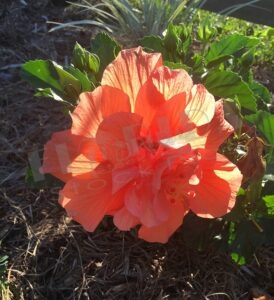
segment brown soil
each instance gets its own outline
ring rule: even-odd
[[[19,78],[19,65],[27,60],[36,58],[51,59],[63,64],[70,54],[76,40],[86,47],[94,30],[71,30],[48,33],[46,20],[62,21],[64,17],[63,7],[57,7],[47,0],[4,1],[0,5],[0,148],[1,154],[0,167],[0,255],[9,255],[9,262],[7,275],[9,286],[7,294],[2,291],[2,299],[46,300],[79,299],[87,300],[114,299],[202,299],[252,299],[251,295],[259,296],[266,291],[274,296],[274,248],[265,248],[259,249],[253,261],[245,267],[239,267],[232,262],[229,255],[212,250],[198,252],[186,247],[179,230],[166,245],[150,244],[137,239],[135,230],[124,234],[115,229],[107,217],[95,233],[87,233],[77,224],[69,219],[57,202],[59,185],[53,188],[32,188],[27,185],[25,179],[27,165],[35,153],[40,153],[53,132],[68,127],[71,121],[64,117],[59,104],[48,99],[35,98],[31,87]]]

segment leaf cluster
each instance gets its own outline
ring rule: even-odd
[[[63,102],[68,107],[74,107],[77,103],[79,96],[82,92],[93,90],[99,83],[104,69],[116,56],[121,49],[121,47],[110,37],[104,33],[100,33],[92,40],[91,51],[84,49],[80,44],[76,43],[73,50],[71,62],[70,66],[62,66],[53,61],[47,60],[39,60],[29,61],[24,64],[21,69],[21,77],[32,84],[36,89],[36,96],[40,96],[49,97],[55,100]]]

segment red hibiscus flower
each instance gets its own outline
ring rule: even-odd
[[[207,218],[219,217],[229,212],[234,206],[237,192],[241,184],[242,176],[236,166],[223,156],[217,153],[218,148],[233,131],[232,126],[224,120],[222,100],[215,102],[214,97],[201,85],[195,85],[185,70],[172,70],[162,65],[161,54],[147,54],[140,47],[121,51],[117,57],[105,70],[102,79],[101,85],[92,92],[81,94],[79,103],[72,115],[72,129],[55,133],[45,147],[42,172],[52,174],[66,182],[60,194],[59,202],[73,219],[80,223],[87,231],[94,231],[105,215],[112,215],[115,225],[121,230],[127,230],[140,224],[139,237],[148,241],[165,243],[181,224],[186,213],[191,210],[199,216]]]

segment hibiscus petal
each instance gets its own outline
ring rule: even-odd
[[[215,113],[213,118],[210,123],[209,123],[198,128],[197,129],[197,134],[201,137],[206,136],[206,142],[204,145],[205,149],[216,151],[219,147],[224,141],[226,139],[233,133],[234,129],[231,124],[228,123],[224,118],[223,102],[224,101],[220,100],[215,103]],[[197,143],[196,146],[197,148]]]
[[[143,51],[141,47],[136,48],[123,50],[119,53],[117,57],[111,64],[107,66],[103,74],[101,84],[111,86],[120,89],[129,96],[131,105],[131,111],[134,112],[135,107],[135,103],[137,95],[142,85],[146,82],[148,78],[151,74],[153,70],[162,64],[162,58],[160,53],[147,53]]]
[[[234,131],[233,127],[224,119],[223,102],[224,101],[220,100],[215,103],[215,113],[210,123],[204,125],[199,127],[196,127],[188,131],[170,138],[165,139],[161,140],[161,143],[177,149],[187,144],[190,144],[192,149],[206,149],[211,151],[214,153],[228,136]]]
[[[116,168],[118,163],[119,164],[123,165],[138,152],[138,144],[140,128],[141,128],[142,118],[136,114],[121,112],[113,114],[100,123],[96,136],[96,140],[106,160],[110,161]]]
[[[97,172],[96,170],[88,177],[84,177],[78,176],[68,181],[65,186],[60,192],[59,202],[66,210],[69,216],[79,223],[88,231],[94,231],[106,213],[110,205],[113,205],[113,199],[111,193],[111,174],[108,172]]]
[[[177,94],[172,98],[161,106],[155,114],[150,127],[149,133],[148,133],[152,140],[162,140],[182,134],[187,134],[197,127],[210,123],[215,113],[215,98],[201,85],[194,85],[189,93],[183,93]],[[181,136],[181,140],[185,141],[185,136]]]
[[[169,218],[164,222],[159,225],[152,227],[148,227],[143,225],[139,230],[139,237],[149,242],[153,242],[166,243],[172,234],[182,225],[183,219],[185,215],[188,211],[185,207],[181,202],[175,202],[171,207]]]
[[[138,165],[136,165],[135,159],[133,162],[135,164],[130,166],[126,164],[121,167],[113,169],[112,174],[112,180],[113,184],[112,189],[112,193],[116,193],[117,192],[127,185],[129,183],[134,180],[138,178],[140,174]]]
[[[179,134],[189,129],[189,122],[185,115],[186,95],[187,94],[183,93],[175,96],[171,99],[163,104],[155,113],[150,125],[148,132],[146,133],[151,140],[156,142],[160,140],[168,138]]]
[[[139,219],[131,214],[125,207],[124,207],[114,214],[114,216],[113,221],[116,227],[121,230],[126,231],[130,230],[132,228],[138,224],[139,224]]]
[[[154,70],[151,77],[154,85],[157,89],[163,96],[166,101],[172,98],[176,95],[183,93],[189,93],[193,85],[192,79],[186,71],[182,69],[170,69],[166,66],[162,66]]]
[[[235,204],[237,193],[241,185],[242,175],[238,168],[226,158],[218,153],[215,160],[204,157],[201,162],[202,174],[199,185],[192,186],[193,191],[195,192],[196,196],[189,200],[190,209],[196,214],[201,217],[209,218],[220,217],[231,211]]]
[[[74,176],[92,171],[102,159],[102,156],[98,147],[94,139],[88,138],[81,136],[73,135],[70,130],[58,132],[53,134],[51,140],[47,142],[44,148],[43,163],[41,170],[42,173],[50,173],[65,182]]]
[[[190,91],[193,85],[192,79],[184,69],[172,70],[165,66],[161,66],[154,71],[149,79],[142,87],[137,97],[135,111],[143,117],[143,129],[142,134],[146,136],[146,130],[149,128],[155,114],[158,113],[155,121],[154,122],[159,136],[161,131],[168,131],[166,135],[170,136],[171,132],[168,132],[175,127],[178,134],[178,123],[180,123],[179,127],[181,127],[181,114],[185,107],[186,96]],[[168,104],[164,105],[166,101],[170,100],[175,97],[178,98],[177,106]]]
[[[156,226],[167,219],[169,214],[170,208],[170,204],[166,198],[163,192],[157,190],[153,190],[152,186],[150,184],[150,179],[145,177],[139,185],[134,185],[130,187],[125,195],[125,205],[128,211],[139,219],[141,223],[148,227]]]
[[[189,120],[197,126],[202,126],[200,125],[208,124],[212,119],[214,115],[215,109],[215,101],[214,96],[207,91],[205,87],[199,84],[200,85],[194,85],[189,96],[188,102],[185,109],[185,113]]]
[[[72,114],[72,118],[73,122],[72,127],[72,133],[89,137],[95,137],[98,127],[102,120],[107,117],[113,113],[120,112],[130,112],[130,105],[128,96],[120,90],[116,88],[107,86],[100,86],[92,92],[85,92],[80,95],[80,101],[76,108]]]

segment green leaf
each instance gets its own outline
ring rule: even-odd
[[[68,103],[68,102],[64,100],[58,95],[50,88],[46,88],[44,89],[42,88],[38,88],[35,94],[35,96],[42,97],[48,97],[54,99],[54,100]]]
[[[50,89],[65,101],[74,102],[78,99],[78,95],[82,92],[81,85],[78,79],[66,71],[59,65],[52,61],[46,60],[35,60],[24,63],[21,70],[21,76],[26,80],[32,84],[35,88]]]
[[[81,91],[90,91],[92,90],[94,86],[93,87],[90,81],[86,75],[78,69],[71,66],[68,67],[64,69],[71,74],[76,78],[78,79],[81,84]]]
[[[97,73],[99,70],[100,62],[98,56],[92,53],[91,53],[85,49],[79,44],[76,41],[76,43],[73,50],[72,58],[72,62],[75,68],[77,68],[82,71],[84,71],[88,73]]]
[[[211,61],[206,64],[207,68],[209,68],[209,69],[214,67],[217,66],[233,57],[232,55],[222,55],[224,56],[220,56],[215,59]]]
[[[274,195],[267,195],[262,198],[264,202],[267,209],[267,214],[270,216],[274,217]],[[274,194],[274,191],[273,192]]]
[[[213,70],[208,73],[204,79],[204,83],[206,87],[213,95],[225,98],[238,99],[239,102],[242,108],[244,108],[254,112],[256,111],[256,99],[253,93],[245,82],[241,78],[239,75],[231,71],[219,71]]]
[[[110,36],[103,32],[97,34],[95,38],[91,41],[91,52],[95,54],[99,57],[100,63],[100,70],[99,68],[98,73],[96,76],[98,81],[100,81],[102,76],[102,74],[108,64],[112,62],[117,55],[121,49],[120,45],[113,39]]]
[[[246,49],[248,49],[255,46],[259,43],[259,39],[251,37],[249,37],[237,34],[233,34],[233,35],[226,36],[224,37],[220,40],[216,42],[212,43],[206,55],[205,56],[207,63],[211,63],[216,60],[220,60],[221,57],[227,56],[234,55],[241,50]]]
[[[179,36],[175,26],[174,25],[170,23],[168,26],[166,33],[163,39],[164,46],[168,51],[172,52],[176,52],[179,41]]]
[[[245,116],[246,120],[253,125],[257,126],[256,127],[267,141],[273,148],[274,146],[274,115],[270,114],[269,112],[263,111],[259,111],[255,114]]]
[[[211,26],[213,25],[207,20],[206,21],[199,25],[198,29],[197,30],[197,38],[201,41],[205,43],[206,42],[210,41],[211,38],[213,38],[217,31],[215,27]]]
[[[167,59],[167,52],[164,46],[163,41],[159,36],[155,36],[151,35],[152,36],[146,36],[139,40],[139,44],[143,47],[144,47],[146,51],[151,52],[159,52],[163,54],[164,59]]]
[[[270,103],[272,98],[272,96],[269,90],[263,85],[255,81],[252,81],[249,85],[250,88],[257,97],[263,100],[263,102],[268,103]]]

